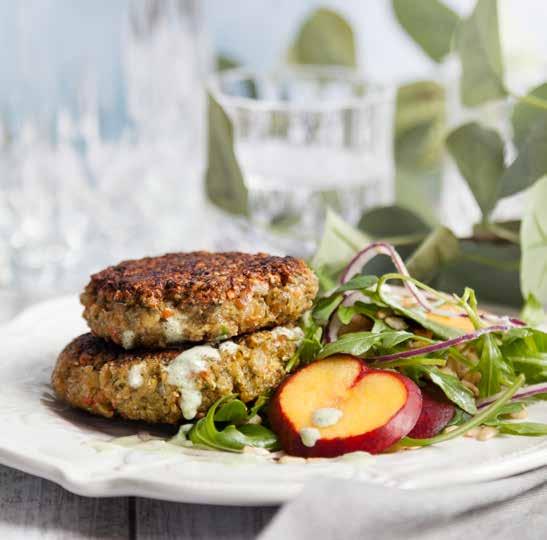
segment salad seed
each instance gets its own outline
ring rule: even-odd
[[[278,463],[282,464],[301,463],[305,463],[306,459],[302,457],[293,456],[289,455],[283,455],[278,461]]]
[[[496,428],[488,426],[485,426],[481,427],[476,439],[480,441],[484,441],[488,440],[497,436],[498,432]]]
[[[472,392],[475,397],[478,397],[480,393],[479,390],[476,385],[464,379],[463,381],[462,379],[462,384]]]
[[[528,418],[528,412],[526,408],[521,409],[523,410],[509,414],[509,417],[512,419],[524,419]]]
[[[465,433],[464,437],[471,438],[477,438],[480,432],[480,427],[474,427]]]

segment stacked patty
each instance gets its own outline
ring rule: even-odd
[[[262,254],[191,252],[121,262],[94,275],[81,296],[85,318],[92,332],[76,338],[61,352],[52,376],[52,384],[59,397],[74,406],[108,417],[118,414],[126,418],[151,422],[174,423],[192,419],[205,412],[218,398],[236,393],[243,402],[250,402],[279,385],[285,373],[284,366],[295,352],[302,338],[302,332],[296,324],[303,312],[309,309],[317,292],[317,278],[303,261],[292,257],[278,257]]]

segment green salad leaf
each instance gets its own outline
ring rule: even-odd
[[[195,445],[223,451],[236,452],[241,452],[245,446],[249,446],[271,450],[278,450],[279,444],[276,435],[270,430],[262,425],[252,424],[244,424],[237,426],[233,423],[224,424],[226,422],[241,421],[243,412],[239,404],[231,405],[235,398],[231,394],[220,399],[211,406],[205,417],[197,421],[188,434],[189,440]],[[223,420],[216,420],[217,413]],[[217,422],[225,427],[217,428]],[[218,407],[223,406],[224,412]]]
[[[528,422],[501,422],[496,425],[496,427],[500,433],[505,434],[523,436],[547,436],[547,424]]]
[[[341,336],[335,341],[325,345],[319,353],[318,358],[325,358],[334,354],[343,353],[361,357],[365,356],[371,349],[391,349],[404,342],[415,338],[414,334],[404,331],[386,331],[377,333],[371,332],[358,332],[348,333]]]
[[[477,386],[479,390],[481,398],[493,395],[499,392],[503,385],[509,385],[514,379],[514,372],[513,367],[508,359],[504,357],[492,334],[488,334],[481,337],[482,345],[482,350],[479,361],[475,370],[481,374],[481,378]]]
[[[392,0],[393,9],[399,23],[412,38],[430,58],[440,63],[450,50],[453,35],[459,21],[459,16],[451,9],[439,0],[421,0],[417,2],[410,2],[406,0]]]
[[[313,310],[313,317],[319,324],[323,324],[327,322],[331,315],[342,302],[345,292],[354,291],[363,291],[376,284],[378,280],[377,276],[361,275],[357,275],[346,283],[338,287],[328,296],[319,299],[316,304]]]
[[[438,367],[418,365],[404,371],[406,374],[418,382],[425,377],[441,389],[449,400],[455,404],[461,409],[471,415],[476,414],[477,410],[474,396],[470,390],[465,386],[461,382],[457,377],[440,371]]]
[[[289,373],[298,367],[302,364],[306,365],[316,359],[318,354],[322,347],[321,341],[323,333],[322,327],[316,323],[309,311],[302,316],[301,327],[304,332],[304,336],[297,350],[285,367],[286,372]]]
[[[547,381],[547,333],[534,329],[515,329],[514,331],[508,332],[500,347],[503,356],[513,367],[516,374],[525,374],[527,383],[531,384],[543,382]]]
[[[490,100],[502,98],[507,95],[503,80],[503,69],[501,47],[499,33],[498,13],[497,0],[478,0],[471,15],[461,23],[456,31],[456,48],[460,57],[462,68],[460,83],[461,100],[465,106],[475,106]]]

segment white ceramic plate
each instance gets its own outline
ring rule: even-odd
[[[351,455],[334,460],[321,460],[310,463],[279,464],[263,457],[185,449],[155,439],[135,445],[125,445],[117,437],[134,434],[145,428],[140,424],[96,418],[58,403],[52,396],[49,379],[57,354],[70,339],[86,331],[77,298],[67,297],[34,306],[0,329],[1,356],[0,361],[0,462],[53,481],[76,493],[89,496],[133,495],[185,502],[237,505],[263,505],[276,504],[294,497],[309,479],[320,476],[348,478],[407,488],[468,483],[508,476],[547,464],[547,438],[501,437],[485,442],[462,438],[424,449],[374,457]],[[531,420],[547,422],[547,403],[541,403],[530,408]]]

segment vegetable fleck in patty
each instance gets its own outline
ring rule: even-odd
[[[303,334],[299,327],[277,327],[271,330],[261,331],[220,343],[170,348],[161,350],[143,350],[127,351],[90,334],[85,334],[75,339],[61,352],[52,376],[52,385],[58,397],[71,405],[105,417],[118,415],[128,419],[174,424],[194,418],[197,414],[205,412],[218,398],[235,393],[243,402],[249,402],[277,387],[285,375],[285,365],[295,352]]]
[[[85,308],[83,315],[93,333],[129,349],[140,346],[163,347],[188,341],[212,341],[279,325],[293,323],[311,306],[318,289],[317,278],[304,262],[297,258],[233,252],[215,253],[202,252],[176,253],[127,261],[108,268],[92,276],[81,297],[81,301]]]

